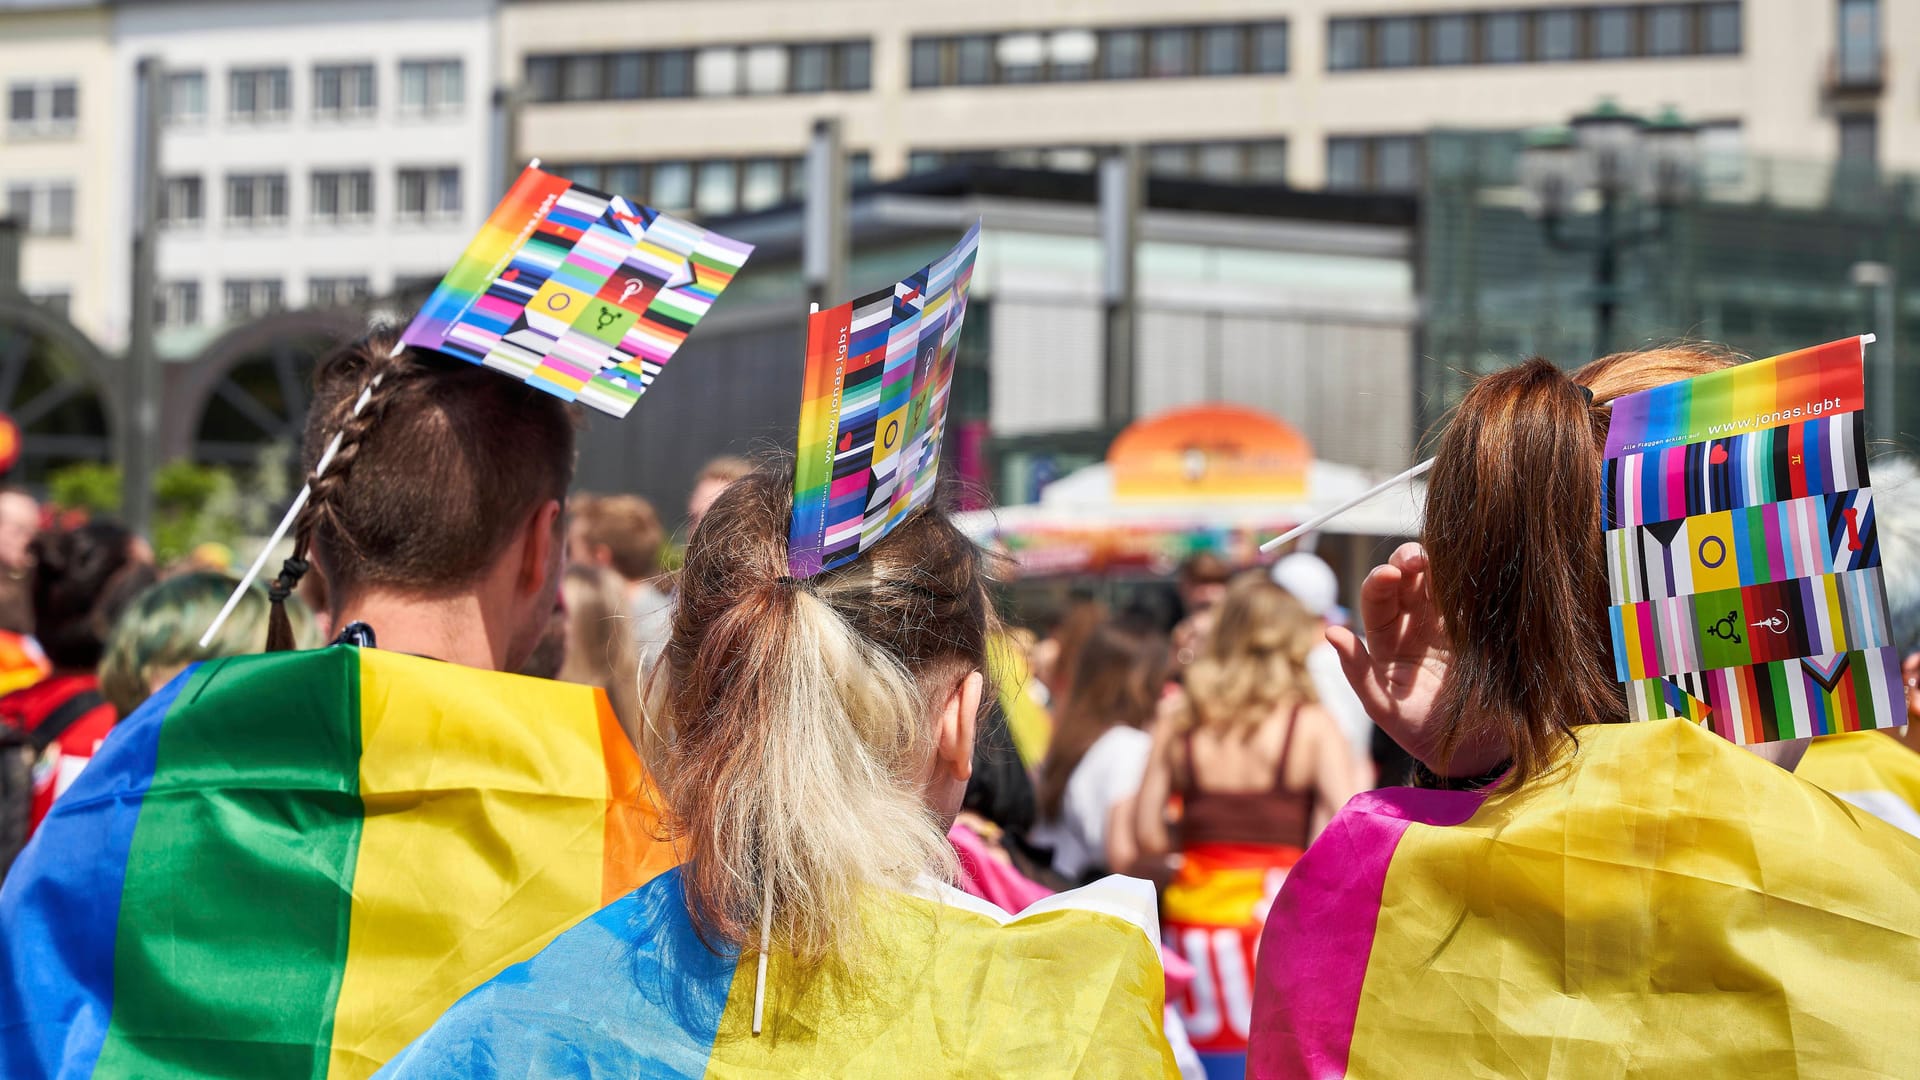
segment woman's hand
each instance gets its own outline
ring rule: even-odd
[[[1452,659],[1442,619],[1431,598],[1428,557],[1420,544],[1410,542],[1399,547],[1385,565],[1374,568],[1361,587],[1359,613],[1366,632],[1365,642],[1345,627],[1329,627],[1326,636],[1340,656],[1344,672],[1370,717],[1402,747],[1436,773],[1434,749],[1440,733],[1431,711]],[[1457,748],[1446,773],[1461,776],[1476,775],[1496,766],[1503,757],[1502,749],[1462,747]]]

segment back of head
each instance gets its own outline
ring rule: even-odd
[[[574,466],[575,426],[568,406],[555,397],[482,367],[414,348],[393,355],[394,334],[379,331],[330,355],[319,369],[305,433],[304,462],[309,475],[337,432],[342,436],[338,453],[314,487],[296,530],[297,555],[311,548],[336,612],[362,589],[377,588],[430,598],[452,595],[482,578],[532,512],[548,500],[564,500]],[[355,402],[371,387],[365,408],[355,415]]]
[[[575,527],[581,540],[594,551],[605,549],[612,569],[629,582],[646,580],[659,574],[661,553],[665,540],[665,533],[657,513],[647,500],[633,495],[609,495],[582,499],[575,513]]]
[[[242,597],[214,640],[204,649],[199,646],[200,635],[212,621],[236,585],[226,574],[202,571],[171,577],[144,590],[128,605],[115,624],[99,666],[101,692],[124,718],[152,693],[153,684],[200,660],[249,654],[260,651],[270,612],[266,586],[255,582]],[[319,644],[318,626],[298,597],[288,599],[297,648],[310,648]]]
[[[738,948],[758,940],[762,896],[771,896],[774,939],[807,961],[848,951],[856,938],[858,898],[871,887],[905,888],[921,874],[945,870],[952,862],[942,823],[926,803],[934,738],[929,717],[971,671],[984,671],[992,612],[979,550],[934,507],[916,513],[851,564],[797,582],[786,578],[793,471],[790,464],[767,465],[726,489],[694,536],[679,578],[679,602],[665,660],[669,674],[663,713],[671,736],[653,764],[671,819],[684,835],[689,858],[682,875],[695,924],[709,940]]]
[[[1306,667],[1306,657],[1320,637],[1319,625],[1290,593],[1274,584],[1265,574],[1256,572],[1237,578],[1228,588],[1211,632],[1185,677],[1191,724],[1222,728],[1259,724],[1283,705],[1317,701]]]
[[[99,661],[113,620],[115,602],[124,603],[131,576],[142,572],[135,555],[134,536],[119,524],[100,520],[69,530],[42,532],[30,544],[33,565],[32,598],[36,636],[55,669],[93,669]]]
[[[1443,761],[1465,741],[1496,741],[1510,748],[1515,787],[1542,772],[1574,726],[1626,720],[1625,697],[1616,681],[1606,621],[1608,590],[1601,525],[1599,488],[1612,399],[1727,367],[1733,354],[1701,346],[1610,355],[1570,374],[1539,358],[1482,378],[1462,400],[1444,435],[1428,485],[1423,538],[1431,563],[1433,598],[1448,629],[1453,656],[1434,711],[1445,720],[1437,749]]]
[[[1115,727],[1145,728],[1153,718],[1159,696],[1169,672],[1171,657],[1167,636],[1130,622],[1108,621],[1096,627],[1079,650],[1070,696],[1054,709],[1054,728],[1039,773],[1038,795],[1042,813],[1050,819],[1058,816],[1068,780],[1089,749],[1108,730]]]

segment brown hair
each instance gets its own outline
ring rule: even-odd
[[[1094,630],[1108,620],[1109,610],[1104,603],[1090,596],[1074,601],[1047,636],[1054,643],[1054,656],[1043,678],[1051,700],[1063,701],[1071,696],[1073,680],[1081,652]]]
[[[1212,630],[1185,676],[1187,710],[1184,719],[1189,727],[1231,728],[1258,725],[1283,705],[1317,702],[1305,660],[1318,638],[1319,625],[1298,600],[1259,571],[1239,576],[1229,587]]]
[[[311,551],[326,579],[334,608],[363,587],[382,586],[433,596],[456,591],[478,579],[524,524],[528,514],[547,500],[563,500],[574,469],[575,424],[568,405],[513,378],[440,354],[409,348],[394,354],[395,334],[380,330],[340,349],[320,364],[307,422],[302,460],[308,477],[336,436],[340,446],[325,472],[312,480],[312,494],[296,520],[294,552],[270,592],[280,597],[297,584]],[[268,651],[292,648],[291,628],[281,604],[275,602],[268,633]],[[364,392],[367,404],[356,414],[355,405]]]
[[[628,581],[642,581],[660,573],[660,557],[666,538],[660,519],[649,501],[634,495],[580,496],[574,516],[582,525],[585,542],[594,547],[606,547],[610,553],[612,569]]]
[[[1445,432],[1429,482],[1422,539],[1430,559],[1433,600],[1448,632],[1453,657],[1433,708],[1443,723],[1435,749],[1441,768],[1464,742],[1497,742],[1511,753],[1510,788],[1542,774],[1578,725],[1625,721],[1625,700],[1615,676],[1606,616],[1608,593],[1600,510],[1600,477],[1611,410],[1604,404],[1618,397],[1723,368],[1736,361],[1733,353],[1707,346],[1676,347],[1606,356],[1570,374],[1539,357],[1480,379],[1462,400]]]
[[[970,671],[983,671],[993,615],[979,549],[933,507],[916,513],[851,564],[800,581],[787,578],[793,472],[791,462],[764,466],[727,488],[693,538],[679,580],[679,602],[664,659],[669,668],[662,718],[670,732],[653,761],[673,830],[685,839],[684,891],[696,925],[705,939],[739,949],[758,942],[763,898],[770,903],[774,940],[807,962],[850,951],[862,892],[873,886],[904,888],[925,872],[950,872],[952,851],[925,798],[933,735],[927,716]]]
[[[1165,635],[1108,621],[1095,628],[1080,650],[1072,681],[1072,694],[1054,711],[1054,726],[1047,753],[1038,770],[1037,792],[1043,817],[1058,818],[1067,783],[1084,756],[1106,731],[1121,726],[1144,728],[1152,720],[1170,665],[1170,649]]]

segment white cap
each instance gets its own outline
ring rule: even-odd
[[[1331,567],[1316,555],[1305,552],[1296,552],[1287,555],[1275,562],[1270,570],[1271,580],[1292,595],[1311,615],[1339,623],[1343,614],[1338,605],[1338,580]]]

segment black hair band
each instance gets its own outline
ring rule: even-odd
[[[284,603],[311,567],[308,560],[295,556],[285,560],[280,572],[267,589],[271,604],[279,605]]]

